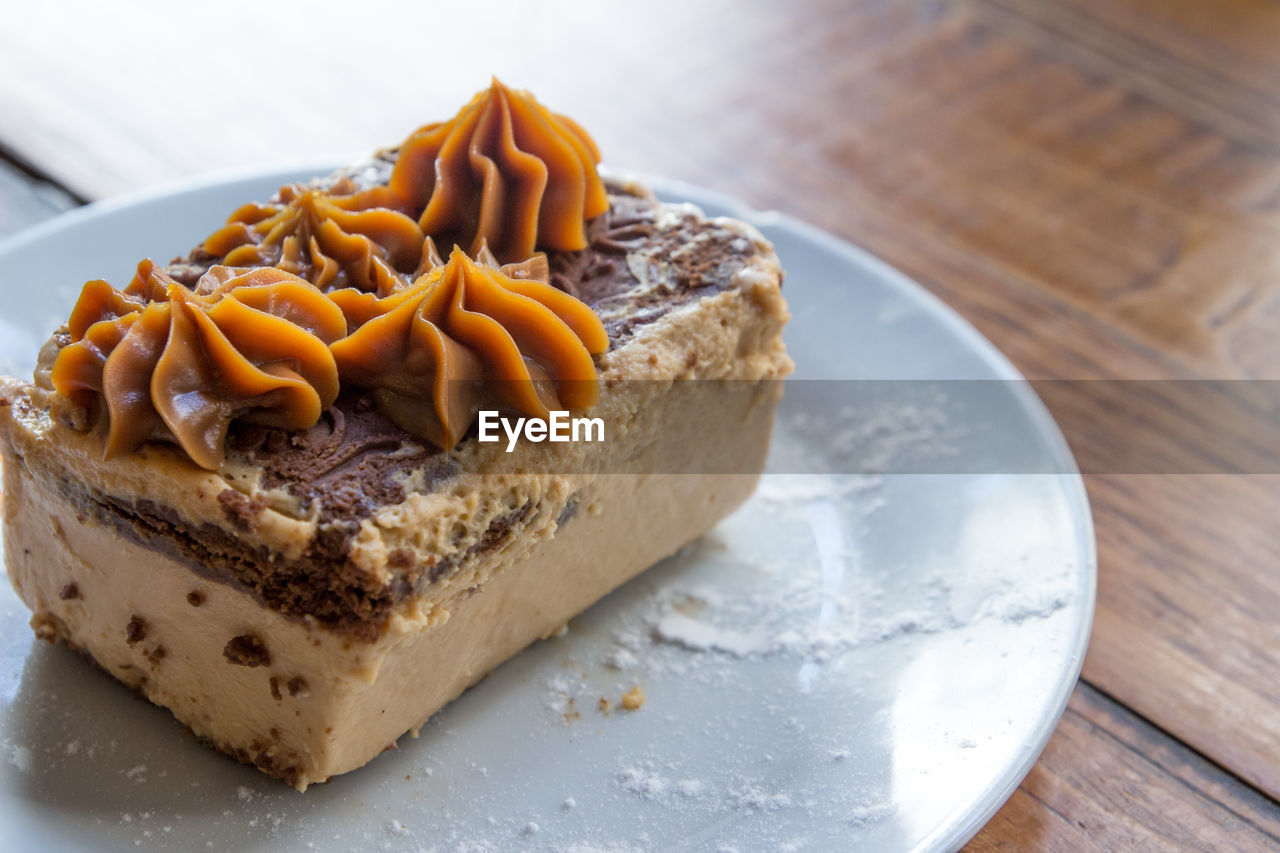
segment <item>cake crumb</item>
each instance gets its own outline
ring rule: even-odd
[[[244,634],[235,637],[228,641],[223,650],[223,655],[231,664],[250,667],[255,667],[269,665],[271,661],[270,654],[260,638],[253,634]]]
[[[624,708],[629,711],[635,711],[642,707],[646,700],[645,694],[638,684],[622,696],[621,703]]]
[[[598,705],[599,711],[603,714],[607,716],[611,713],[611,705],[609,700],[602,696],[599,700]]]
[[[189,604],[194,607],[199,607],[205,602],[205,596],[200,590],[193,590],[187,594],[186,598]]]
[[[298,676],[294,676],[287,681],[286,687],[291,697],[298,698],[306,698],[310,696],[310,692],[308,683],[305,678]]]
[[[76,583],[72,582],[65,585],[60,592],[58,597],[62,600],[72,600],[80,598],[80,592]]]
[[[126,641],[128,645],[133,645],[145,639],[147,635],[147,625],[146,620],[136,614],[133,614],[126,628]]]
[[[282,701],[282,695],[280,689],[279,681],[278,677],[273,675],[269,679],[269,686],[272,697],[277,702]]]
[[[561,808],[565,810],[571,810],[575,808],[577,804],[575,798],[571,797],[567,797],[561,804]]]
[[[37,639],[51,643],[56,643],[59,636],[58,626],[59,622],[55,616],[46,612],[34,614],[29,623]]]
[[[257,518],[266,506],[266,499],[261,495],[254,495],[251,499],[235,489],[227,488],[218,494],[217,499],[226,520],[236,529],[242,532],[248,532],[256,526]]]

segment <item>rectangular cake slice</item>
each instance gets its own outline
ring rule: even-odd
[[[585,249],[545,251],[551,282],[592,309],[608,334],[608,349],[594,357],[601,390],[588,414],[604,423],[603,441],[483,443],[474,424],[447,450],[400,426],[374,390],[344,386],[312,427],[299,429],[233,420],[217,468],[203,467],[172,442],[147,440],[128,452],[104,454],[106,427],[51,388],[46,374],[34,383],[0,379],[0,424],[6,568],[41,638],[67,643],[174,715],[212,745],[299,788],[360,767],[524,646],[553,632],[616,587],[708,530],[750,494],[764,462],[782,378],[791,368],[780,339],[787,312],[780,294],[781,270],[770,246],[749,224],[705,217],[691,206],[663,204],[635,183],[613,182],[607,188],[607,209],[587,222]],[[197,290],[219,259],[205,246],[166,268],[175,280]],[[337,177],[365,190],[388,186],[398,154]],[[38,375],[71,340],[65,328],[47,346]]]

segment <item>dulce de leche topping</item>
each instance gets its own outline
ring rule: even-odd
[[[130,452],[148,440],[174,441],[200,466],[214,471],[222,460],[225,435],[232,419],[287,429],[310,428],[338,395],[338,373],[327,343],[345,335],[346,321],[338,307],[310,283],[280,269],[227,270],[214,267],[198,293],[181,286],[148,261],[143,261],[131,286],[120,292],[101,280],[86,284],[67,324],[71,342],[58,353],[50,375],[54,389],[86,405],[102,399],[107,413],[106,458]]]
[[[511,90],[495,79],[488,89],[477,94],[453,119],[420,127],[402,145],[388,185],[371,191],[379,204],[420,212],[418,226],[446,247],[456,243],[474,256],[483,241],[503,261],[523,261],[537,248],[574,251],[586,248],[585,222],[608,209],[607,194],[596,168],[601,156],[590,136],[570,118],[552,113],[526,92]]]
[[[123,291],[99,280],[86,284],[63,334],[50,341],[36,379],[73,403],[62,414],[75,428],[89,429],[92,418],[105,418],[105,456],[129,453],[151,439],[175,443],[206,470],[220,467],[227,429],[233,420],[288,430],[310,428],[337,397],[340,384],[368,389],[380,409],[400,427],[448,450],[467,432],[481,406],[508,409],[547,419],[551,409],[583,410],[595,404],[600,390],[593,356],[606,351],[610,338],[591,307],[549,283],[548,259],[536,249],[575,251],[587,248],[586,221],[606,212],[610,202],[596,168],[600,152],[579,125],[494,80],[451,120],[421,127],[400,146],[387,184],[361,189],[348,177],[324,186],[287,185],[269,203],[244,205],[202,244],[199,257],[216,259],[191,290],[147,260]],[[453,249],[446,264],[436,250],[436,240]]]
[[[353,287],[386,295],[410,282],[418,267],[425,237],[414,219],[388,207],[370,206],[369,194],[353,194],[354,184],[345,178],[324,191],[291,184],[282,188],[273,203],[244,205],[230,216],[226,225],[205,239],[204,250],[230,267],[273,266],[306,279],[322,289]]]
[[[447,263],[427,273],[407,289],[383,299],[351,290],[330,293],[355,331],[330,346],[342,380],[371,390],[379,408],[402,428],[446,449],[457,443],[486,403],[546,419],[551,408],[579,410],[593,406],[600,394],[593,356],[608,348],[608,337],[600,320],[587,305],[545,282],[547,269],[544,255],[502,268],[482,245],[478,263],[455,246]]]

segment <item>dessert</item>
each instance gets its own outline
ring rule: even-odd
[[[300,788],[361,766],[521,648],[553,632],[611,590],[706,531],[750,494],[763,462],[788,360],[779,337],[787,316],[777,258],[750,225],[659,202],[636,182],[600,179],[596,146],[579,126],[496,82],[450,121],[427,126],[372,160],[242,208],[190,254],[163,267],[144,260],[126,288],[90,281],[64,326],[44,346],[33,382],[0,378],[0,450],[3,454],[5,555],[9,577],[32,611],[35,634],[80,650],[218,748]],[[484,441],[484,411],[541,420],[561,411],[600,420],[603,441]]]

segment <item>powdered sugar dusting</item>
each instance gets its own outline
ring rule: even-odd
[[[705,622],[690,618],[680,613],[668,613],[655,621],[654,630],[658,639],[679,645],[689,650],[700,651],[714,650],[742,656],[761,651],[770,640],[765,633],[746,633],[727,628],[717,628]]]
[[[749,812],[760,811],[775,811],[792,806],[791,797],[785,793],[770,793],[753,786],[732,792],[733,800],[736,806],[741,810]]]
[[[860,805],[852,807],[849,811],[847,819],[849,824],[853,826],[858,826],[882,821],[896,813],[897,807],[891,803],[880,803],[868,805]]]
[[[688,651],[740,658],[794,654],[821,662],[859,647],[887,642],[901,637],[951,631],[988,619],[1013,624],[1050,617],[1075,600],[1075,575],[1070,566],[1032,581],[1025,572],[993,573],[985,589],[975,589],[971,584],[958,591],[954,580],[943,571],[925,577],[912,590],[906,607],[888,601],[889,591],[862,563],[855,542],[845,533],[846,505],[868,499],[859,510],[864,520],[878,509],[879,480],[865,477],[824,478],[800,475],[764,477],[757,501],[780,504],[776,514],[789,519],[812,539],[807,549],[816,553],[813,567],[800,567],[784,562],[758,562],[751,566],[760,582],[716,588],[673,584],[656,592],[625,616],[625,626],[614,634],[616,645],[603,658],[616,669],[632,669],[646,647],[661,643]]]
[[[635,654],[630,649],[623,647],[619,647],[610,651],[604,658],[605,665],[612,669],[623,671],[634,668],[638,665],[639,661]]]
[[[666,780],[655,774],[640,768],[624,768],[618,775],[618,786],[624,791],[635,794],[647,799],[659,799],[667,795],[669,786]]]
[[[32,768],[32,758],[30,749],[18,744],[12,744],[5,740],[1,746],[9,764],[23,773],[29,773]]]

